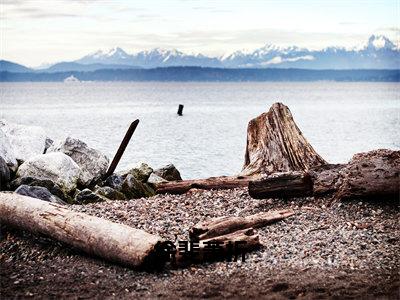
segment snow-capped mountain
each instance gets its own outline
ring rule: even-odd
[[[103,51],[99,50],[80,59],[74,62],[82,64],[95,64],[99,63],[104,64],[124,64],[149,68],[157,67],[176,66],[198,66],[211,67],[222,66],[217,58],[212,58],[204,56],[200,54],[196,55],[189,55],[174,49],[173,50],[169,50],[157,48],[150,50],[143,51],[133,54],[128,54],[122,49],[117,47],[107,51]]]
[[[109,50],[110,51],[105,51],[99,50],[91,54],[87,55],[80,59],[75,61],[76,63],[88,65],[86,64],[116,64],[118,65],[131,64],[130,59],[132,57],[121,48],[117,47],[114,48]]]
[[[315,51],[310,50],[293,46],[291,47],[280,47],[268,44],[249,53],[235,52],[230,55],[223,56],[221,60],[224,66],[229,67],[273,67],[286,68],[290,67],[295,68],[320,69],[386,69],[395,69],[400,67],[400,51],[390,40],[383,36],[378,36],[372,35],[369,39],[367,44],[360,48],[348,49],[341,47],[330,47]]]
[[[378,35],[372,35],[364,45],[350,49],[339,47],[328,47],[321,50],[311,50],[294,46],[284,47],[268,44],[260,48],[251,51],[247,50],[237,51],[218,57],[211,57],[200,54],[186,54],[177,50],[169,50],[157,48],[130,54],[118,47],[105,51],[97,51],[73,62],[82,65],[91,65],[96,64],[100,66],[109,65],[129,66],[147,68],[178,66],[192,66],[226,68],[293,68],[316,69],[400,69],[400,49],[385,36]]]

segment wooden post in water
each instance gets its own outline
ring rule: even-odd
[[[180,104],[179,105],[177,114],[180,116],[182,116],[183,112],[184,105]]]

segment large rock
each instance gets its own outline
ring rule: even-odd
[[[27,196],[35,198],[54,203],[63,204],[67,204],[59,198],[51,194],[46,188],[38,186],[34,186],[22,185],[18,187],[18,188],[15,192],[21,195]]]
[[[155,195],[155,192],[149,185],[138,180],[132,175],[128,174],[124,180],[123,184],[122,185],[121,192],[129,199],[134,199],[144,197],[149,197]]]
[[[108,199],[113,200],[125,200],[126,198],[124,194],[110,187],[106,186],[102,187],[98,187],[95,191],[95,193]]]
[[[154,174],[168,181],[171,181],[182,180],[180,173],[173,164],[169,164],[165,166],[154,171]]]
[[[51,180],[61,187],[62,190],[68,193],[76,189],[78,179],[81,171],[78,165],[68,156],[60,152],[55,152],[38,155],[24,162],[19,168],[17,172],[17,177],[31,177],[46,180]]]
[[[117,174],[113,174],[106,178],[106,179],[103,184],[105,186],[107,186],[117,190],[120,190],[122,186],[124,179],[123,177]]]
[[[273,104],[268,112],[262,114],[249,122],[247,130],[247,141],[244,166],[240,175],[247,176],[262,174],[269,174],[277,172],[306,171],[313,167],[328,164],[313,148],[305,138],[293,119],[292,115],[288,107],[280,103]]]
[[[118,175],[122,176],[122,178],[127,178],[125,177],[129,174],[133,175],[136,179],[142,182],[146,182],[151,174],[152,174],[153,170],[150,166],[145,163],[142,162],[138,164],[138,165],[131,169],[119,172],[118,171]]]
[[[73,159],[78,165],[81,169],[81,174],[79,178],[80,183],[85,186],[89,186],[102,178],[105,174],[108,168],[109,160],[106,156],[99,151],[89,147],[81,140],[68,137],[67,139],[63,141],[58,143],[54,143],[47,151],[47,153],[54,152],[61,152],[67,155]]]
[[[23,185],[34,186],[38,186],[46,188],[50,193],[65,201],[65,202],[72,203],[73,199],[64,191],[60,188],[58,184],[57,184],[51,180],[47,179],[42,179],[31,177],[19,177],[17,178],[10,183],[12,190],[16,190],[19,186]]]
[[[5,134],[8,137],[16,159],[22,161],[22,162],[27,160],[30,158],[39,154],[43,154],[45,148],[46,138],[46,133],[42,127],[34,126],[29,126],[11,123],[10,122],[0,121],[0,128]]]
[[[1,128],[0,129],[0,156],[6,163],[8,167],[11,171],[16,172],[16,171],[18,167],[18,163],[15,156],[14,151],[12,147],[9,139],[7,135],[5,134]]]
[[[5,190],[8,186],[8,184],[10,180],[10,172],[9,168],[6,163],[4,159],[0,156],[0,191],[3,190]]]

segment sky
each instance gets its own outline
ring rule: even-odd
[[[286,46],[293,45],[315,49],[331,46],[351,47],[365,43],[371,34],[383,34],[399,45],[400,29],[400,0],[229,0],[35,0],[0,0],[0,59],[5,59],[33,67],[46,63],[74,60],[100,49],[106,50],[118,46],[130,53],[156,48],[176,49],[188,53],[200,53],[212,56],[217,56],[243,49],[255,49],[267,44]]]

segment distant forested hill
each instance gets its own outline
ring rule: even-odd
[[[323,81],[367,81],[396,82],[400,82],[400,70],[318,70],[296,69],[237,69],[215,68],[191,67],[164,67],[166,68],[142,69],[99,70],[88,72],[79,72],[75,71],[50,73],[44,72],[33,72],[17,73],[5,71],[0,72],[0,81],[5,82],[22,82],[26,81],[45,82],[53,82],[62,81],[66,78],[72,75],[81,81],[234,81]]]

